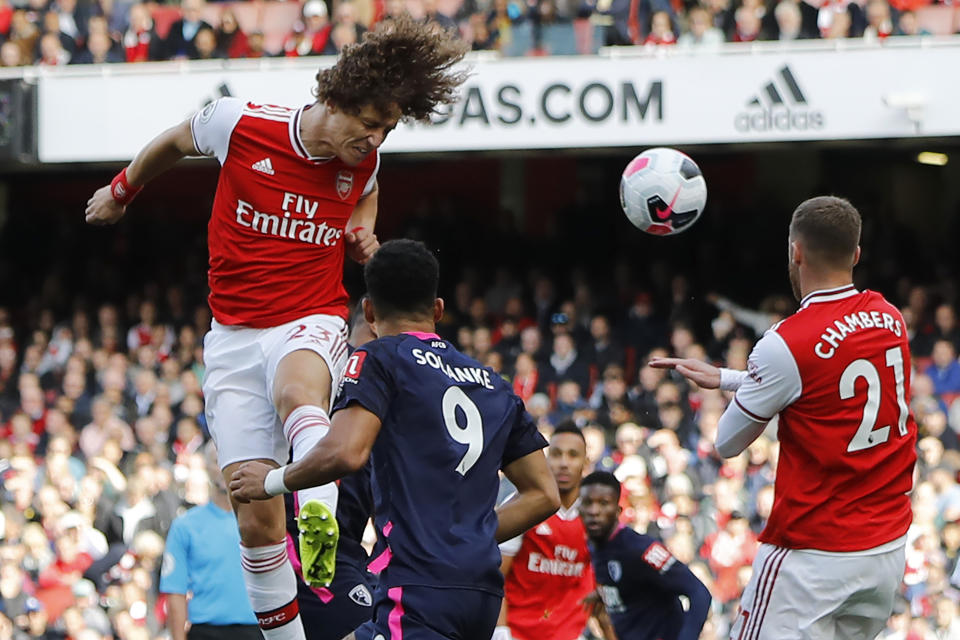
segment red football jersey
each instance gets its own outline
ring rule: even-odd
[[[378,151],[369,154],[359,166],[351,167],[336,158],[309,157],[300,135],[300,117],[307,106],[299,109],[247,103],[235,98],[221,98],[196,114],[191,123],[195,145],[202,154],[217,156],[222,165],[208,229],[210,307],[218,323],[261,328],[276,326],[313,313],[346,316],[347,295],[342,283],[345,227],[360,197],[372,190],[379,161]]]
[[[596,589],[585,529],[575,506],[568,510],[563,509],[524,534],[504,586],[507,609],[508,624],[515,640],[575,640],[583,632],[589,617],[581,601]]]
[[[917,428],[909,409],[911,357],[905,323],[899,311],[875,291],[860,292],[850,286],[808,294],[799,311],[766,333],[750,356],[747,378],[734,397],[739,408],[761,422],[779,412],[778,437],[781,443],[772,513],[759,540],[782,547],[840,552],[865,551],[904,536],[912,520],[911,497]]]

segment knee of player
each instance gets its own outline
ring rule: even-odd
[[[278,413],[283,419],[299,406],[308,405],[317,405],[325,408],[329,402],[329,392],[299,380],[292,380],[279,385],[275,392],[275,405]]]
[[[284,540],[286,533],[284,521],[275,521],[270,514],[259,512],[242,512],[238,514],[238,526],[241,542],[246,546],[263,546],[276,544]]]

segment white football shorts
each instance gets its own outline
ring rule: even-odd
[[[214,320],[204,339],[204,356],[205,372],[203,387],[207,424],[218,449],[218,461],[221,469],[232,463],[252,459],[271,459],[283,466],[289,459],[289,447],[273,402],[273,382],[279,362],[291,352],[305,349],[317,353],[325,362],[330,371],[332,383],[330,395],[331,406],[338,391],[348,356],[347,327],[343,318],[327,315],[311,315],[273,328],[261,329],[223,325]]]
[[[813,550],[793,550],[762,543],[753,564],[753,574],[742,596],[740,609],[730,632],[730,640],[873,640],[883,629],[892,611],[895,595],[904,573],[905,565],[905,537],[871,550],[852,553],[836,553]]]

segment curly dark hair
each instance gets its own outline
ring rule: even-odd
[[[396,105],[404,119],[427,120],[439,104],[450,104],[456,100],[456,89],[467,77],[467,71],[453,69],[462,59],[469,47],[437,25],[418,23],[407,17],[386,20],[364,35],[362,42],[344,47],[336,64],[319,72],[316,77],[318,84],[314,92],[318,99],[348,113],[357,114],[367,105],[371,105],[385,115]]]

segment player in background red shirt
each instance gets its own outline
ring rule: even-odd
[[[378,148],[400,119],[428,120],[438,105],[451,103],[466,74],[454,68],[467,49],[445,32],[403,18],[382,24],[358,44],[345,48],[335,65],[317,73],[316,102],[297,109],[224,98],[153,139],[109,185],[97,190],[87,203],[86,222],[97,225],[117,223],[138,190],[186,156],[215,155],[222,165],[208,230],[210,305],[215,320],[204,341],[206,412],[227,484],[243,461],[258,460],[275,467],[285,464],[292,446],[294,461],[301,459],[328,430],[331,400],[346,367],[346,293],[341,283],[344,254],[364,264],[380,246],[373,232],[377,211]],[[296,580],[286,554],[284,502],[276,496],[268,501],[236,504],[246,587],[266,640],[304,640],[296,600]],[[332,580],[337,536],[335,518],[336,486],[332,484],[298,493],[304,578],[316,587]]]
[[[716,448],[724,458],[738,455],[765,430],[768,421],[779,414],[777,434],[781,443],[772,513],[759,539],[762,544],[753,563],[753,575],[742,596],[740,611],[731,631],[731,638],[788,640],[794,638],[874,638],[890,615],[905,565],[905,536],[912,519],[910,499],[917,427],[909,411],[911,362],[906,325],[899,311],[876,292],[855,289],[852,271],[860,256],[861,215],[848,201],[831,196],[806,200],[794,211],[789,230],[789,276],[801,309],[766,332],[753,349],[745,372],[721,369],[697,360],[666,358],[651,360],[652,367],[673,368],[700,386],[735,391],[735,396],[719,422]]]
[[[547,461],[560,491],[561,506],[557,513],[522,535],[501,544],[501,570],[505,578],[505,594],[493,640],[577,640],[586,628],[590,613],[584,601],[596,588],[584,525],[579,517],[580,484],[586,459],[586,443],[579,428],[569,422],[558,425],[551,438],[547,452]]]

